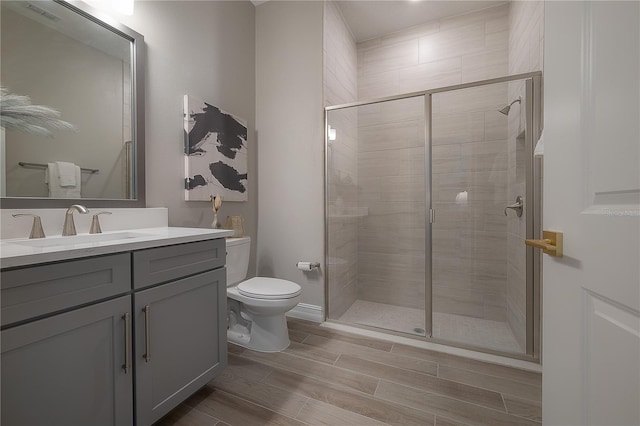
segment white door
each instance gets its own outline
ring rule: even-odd
[[[544,229],[564,232],[564,258],[543,256],[543,424],[551,425],[640,425],[640,238],[640,2],[545,2],[544,115],[545,153],[544,162]]]

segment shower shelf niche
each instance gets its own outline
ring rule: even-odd
[[[343,208],[339,209],[330,207],[328,211],[328,218],[341,218],[346,219],[359,218],[368,216],[368,207]]]

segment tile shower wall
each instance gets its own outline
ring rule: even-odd
[[[332,111],[329,116],[329,123],[336,131],[336,140],[329,142],[327,154],[328,167],[327,172],[328,190],[327,194],[328,212],[328,256],[327,260],[329,295],[329,318],[339,318],[357,299],[358,244],[357,209],[358,205],[357,194],[358,175],[357,166],[357,114],[355,109]],[[341,104],[356,101],[357,92],[357,59],[356,44],[336,4],[331,1],[325,2],[324,17],[324,74],[324,106]]]
[[[512,2],[509,14],[510,33],[509,38],[509,74],[515,74],[543,70],[544,12],[544,1],[527,1],[525,2]],[[508,219],[508,233],[507,250],[508,256],[507,279],[507,320],[519,343],[523,348],[525,344],[526,320],[526,264],[524,240],[525,236],[525,215],[519,218],[512,214]],[[524,162],[525,158],[523,134],[525,128],[524,117],[521,113],[521,105],[515,104],[509,116],[508,175],[508,197],[511,201],[518,195],[525,195]],[[523,83],[511,83],[509,87],[509,101],[525,95]]]
[[[363,100],[380,97],[502,76],[507,75],[509,26],[509,3],[500,6],[455,17],[428,22],[405,30],[358,43],[358,99]]]
[[[424,310],[425,302],[425,147],[424,97],[399,100],[358,107],[358,199],[360,207],[366,209],[367,215],[359,219],[358,240],[358,299]]]
[[[433,153],[439,160],[433,164],[434,198],[438,228],[434,228],[434,308],[436,312],[459,314],[494,320],[506,320],[506,222],[502,212],[506,198],[507,120],[496,112],[496,106],[503,106],[507,98],[506,86],[483,88],[454,93],[434,99],[434,126]],[[360,299],[409,307],[424,307],[424,264],[419,261],[424,258],[425,189],[424,184],[424,148],[419,136],[424,124],[420,102],[386,106],[380,105],[361,109],[358,119],[358,193],[360,205],[368,207],[368,216],[360,223],[358,255],[359,259],[358,282]],[[358,43],[358,99],[362,100],[508,75],[509,4],[477,12],[430,22],[397,33]],[[455,197],[462,189],[469,192],[468,204],[464,209],[455,204]],[[400,230],[391,232],[384,228],[390,224],[404,224]],[[387,272],[382,282],[375,281],[382,265]],[[481,246],[488,239],[494,248],[490,253]]]
[[[432,159],[432,198],[436,216],[432,229],[433,293],[433,312],[461,315],[496,321],[506,321],[507,235],[507,219],[502,211],[507,204],[507,118],[496,111],[506,103],[508,85],[504,84],[486,86],[433,95],[434,105]]]

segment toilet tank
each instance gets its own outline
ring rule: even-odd
[[[246,279],[248,268],[251,242],[250,237],[244,237],[240,238],[226,238],[226,249],[227,255],[226,259],[227,277],[227,286],[232,286],[241,282]]]

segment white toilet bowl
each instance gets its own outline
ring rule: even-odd
[[[297,284],[290,281],[273,278],[258,277],[237,283],[246,276],[248,264],[250,241],[249,237],[236,239],[227,239],[227,285],[228,317],[229,321],[227,334],[229,342],[254,350],[262,352],[280,352],[290,345],[285,314],[300,302],[301,287]]]

